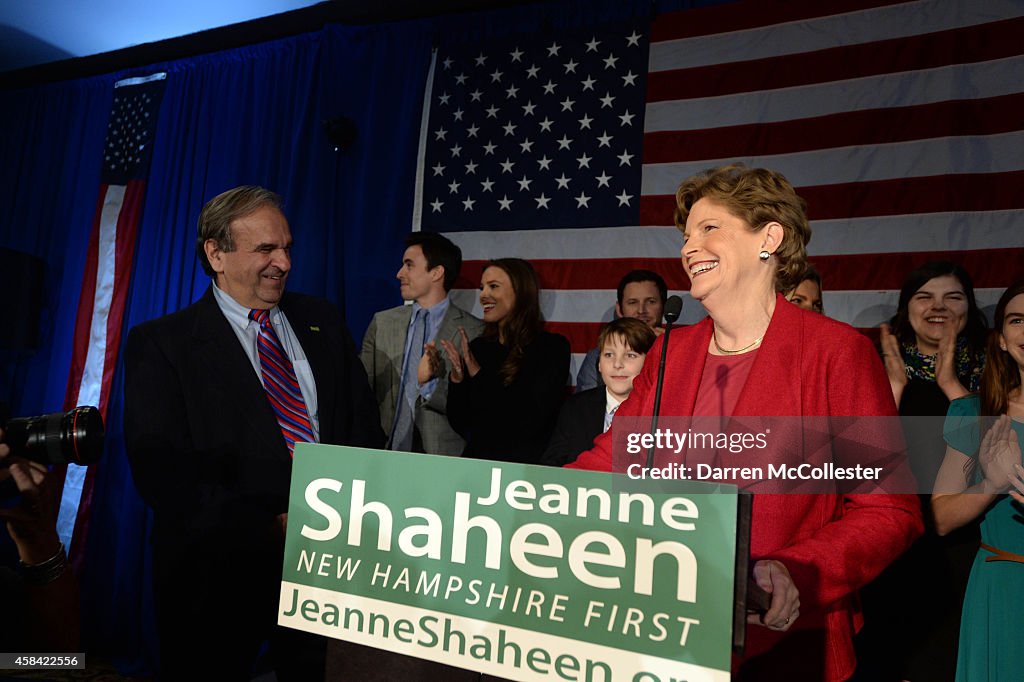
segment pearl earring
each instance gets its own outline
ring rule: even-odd
[[[768,261],[771,255],[767,250],[761,250],[759,254],[759,256],[760,260],[765,262]]]

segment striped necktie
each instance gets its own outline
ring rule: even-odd
[[[251,309],[248,317],[259,325],[257,347],[263,381],[267,397],[274,411],[290,454],[294,455],[294,446],[296,442],[316,442],[306,407],[293,366],[272,326],[268,310]]]
[[[613,419],[615,413],[619,407],[617,404],[611,411],[606,411],[604,417],[604,421],[603,432],[607,432],[611,426]]]

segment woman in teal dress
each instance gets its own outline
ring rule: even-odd
[[[972,567],[963,610],[956,678],[958,682],[978,682],[1021,679],[1024,668],[1024,649],[1019,644],[1020,607],[1024,602],[1024,506],[1019,495],[1007,496],[1014,486],[1024,493],[1020,453],[1024,445],[1024,397],[1021,390],[1024,373],[1024,279],[1007,289],[996,307],[994,328],[989,337],[987,362],[978,393],[951,402],[943,431],[948,447],[934,487],[932,506],[937,531],[944,535],[981,516],[982,543]]]

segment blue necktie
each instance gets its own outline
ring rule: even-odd
[[[416,400],[419,394],[418,374],[418,366],[423,353],[426,332],[427,310],[420,309],[416,311],[411,330],[411,339],[403,362],[402,379],[393,427],[390,450],[409,451],[412,449]]]
[[[604,416],[604,421],[603,432],[607,432],[612,424],[614,415],[620,405],[616,405],[610,412],[607,410]]]

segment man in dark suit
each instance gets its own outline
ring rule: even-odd
[[[137,488],[154,511],[153,549],[154,583],[162,679],[248,679],[262,643],[268,639],[278,680],[323,678],[323,639],[276,626],[293,445],[298,441],[378,447],[383,443],[376,406],[352,341],[338,310],[327,301],[285,292],[292,238],[277,195],[263,188],[247,186],[227,191],[208,202],[199,217],[197,248],[199,259],[214,283],[198,302],[176,313],[132,328],[126,344],[125,433],[127,450]]]

